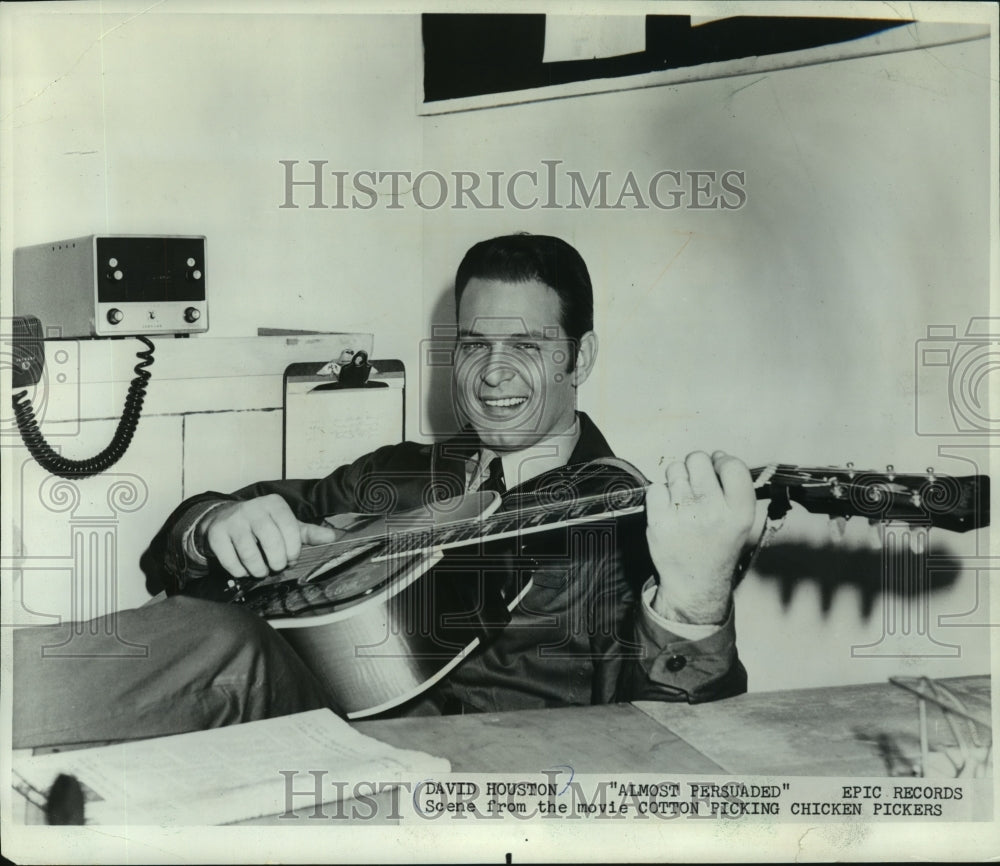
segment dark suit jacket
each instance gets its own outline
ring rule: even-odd
[[[489,562],[523,578],[529,572],[533,583],[499,635],[460,664],[432,693],[439,706],[487,711],[579,705],[641,699],[700,702],[746,691],[746,673],[737,656],[732,613],[717,634],[698,641],[685,640],[659,626],[639,602],[640,587],[655,573],[646,546],[642,522],[615,522],[568,527],[546,534],[544,546],[534,546],[530,556]],[[374,513],[409,509],[463,492],[469,458],[481,448],[474,434],[465,434],[434,445],[407,442],[378,449],[318,480],[259,482],[230,495],[209,492],[186,501],[171,516],[153,540],[142,561],[150,591],[180,592],[208,571],[185,557],[180,538],[209,502],[224,499],[241,500],[272,493],[281,494],[301,521],[318,523],[327,515],[346,512]],[[604,437],[586,415],[580,412],[581,434],[569,464],[580,464],[614,455]],[[553,473],[547,473],[516,489],[543,486]]]

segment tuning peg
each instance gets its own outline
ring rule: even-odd
[[[848,471],[848,475],[849,479],[853,479],[855,475],[854,466],[854,462],[847,462],[846,467]]]
[[[831,516],[829,522],[829,528],[831,539],[836,542],[840,542],[844,540],[846,533],[847,518],[843,516]]]
[[[932,486],[936,480],[935,475],[935,471],[933,467],[927,467],[926,471],[927,475],[927,480]]]
[[[885,534],[885,525],[882,521],[875,518],[870,518],[869,523],[873,530],[871,537],[872,547],[877,550],[881,550],[884,546]]]
[[[894,481],[895,476],[894,473],[894,468],[893,464],[888,464],[886,467],[886,473],[887,477],[890,482]]]

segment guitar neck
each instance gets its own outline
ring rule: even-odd
[[[838,517],[860,516],[881,521],[897,520],[917,525],[935,526],[961,532],[988,524],[988,477],[980,476],[965,477],[900,475],[833,469],[810,469],[783,464],[751,469],[758,499],[772,499],[773,516],[780,516],[794,500],[810,511]],[[643,513],[647,484],[613,485],[597,494],[577,495],[570,484],[559,484],[523,495],[513,491],[506,498],[502,509],[488,516],[415,532],[406,530],[389,537],[385,555],[397,555],[427,549],[444,549],[464,546],[477,541],[499,540],[584,523],[623,518]]]
[[[897,521],[960,532],[989,525],[989,477],[981,476],[953,477],[933,474],[903,474],[856,471],[852,468],[808,468],[783,463],[751,469],[758,499],[771,499],[770,516],[781,517],[794,501],[810,512],[836,517],[860,516],[875,521]],[[643,514],[647,485],[619,477],[596,493],[580,493],[569,470],[551,483],[522,494],[516,487],[505,496],[501,508],[493,513],[434,526],[415,525],[412,519],[396,522],[389,516],[385,535],[375,541],[340,541],[311,548],[302,558],[311,563],[353,556],[355,550],[373,553],[373,559],[388,559],[538,533],[596,521],[628,518]]]

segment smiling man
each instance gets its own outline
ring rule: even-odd
[[[432,445],[410,442],[383,447],[317,480],[259,482],[230,495],[207,493],[182,503],[153,540],[142,561],[150,587],[164,586],[171,599],[119,615],[118,635],[147,642],[149,657],[81,667],[23,667],[19,679],[49,680],[41,689],[75,704],[75,736],[62,731],[56,741],[151,735],[232,723],[338,702],[295,656],[281,636],[249,611],[196,598],[214,570],[241,580],[278,574],[298,559],[304,545],[334,541],[336,533],[323,519],[332,514],[372,511],[375,503],[394,512],[424,506],[464,492],[490,488],[503,494],[501,506],[516,514],[521,497],[563,495],[569,466],[594,468],[591,478],[645,482],[637,471],[616,457],[595,424],[577,409],[577,394],[597,360],[591,280],[577,250],[556,237],[519,234],[486,240],[469,249],[455,275],[458,333],[452,379],[454,404],[465,426],[458,435]],[[740,461],[721,452],[696,452],[666,468],[666,484],[655,484],[646,492],[646,525],[612,521],[595,534],[592,525],[563,525],[527,555],[475,550],[464,560],[512,604],[507,624],[484,633],[480,645],[431,688],[396,708],[397,713],[494,711],[647,699],[698,702],[744,692],[747,678],[736,652],[732,600],[733,573],[754,518],[755,496],[749,472]],[[15,722],[15,739],[28,746],[53,741],[53,733],[40,734],[48,707],[28,703]],[[22,634],[22,654],[36,652],[39,637]],[[115,712],[94,710],[94,689]]]
[[[216,559],[233,577],[263,577],[297,559],[302,545],[331,539],[329,528],[319,525],[327,514],[370,511],[375,492],[391,488],[394,510],[412,509],[437,498],[482,486],[519,491],[542,487],[561,468],[615,457],[594,423],[577,409],[577,393],[595,365],[599,342],[593,328],[593,292],[587,267],[576,249],[556,237],[519,234],[482,241],[467,252],[457,271],[455,283],[458,335],[452,381],[455,405],[466,426],[460,435],[433,445],[408,442],[379,449],[317,481],[258,483],[226,499],[210,493],[184,506],[154,542],[143,563],[155,572],[165,563],[164,581],[171,590],[197,591],[196,581]],[[460,664],[429,696],[440,710],[497,710],[645,698],[699,701],[743,691],[746,677],[736,655],[731,602],[733,572],[753,519],[755,498],[748,470],[735,458],[698,452],[667,468],[667,486],[655,485],[647,497],[646,533],[616,525],[605,548],[589,551],[584,528],[566,527],[532,570],[532,584],[500,633]],[[505,594],[518,593],[513,574]]]

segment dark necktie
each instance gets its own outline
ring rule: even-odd
[[[480,487],[480,490],[485,490],[494,491],[502,495],[506,492],[506,487],[501,457],[497,456],[490,463],[488,468],[489,474],[487,478]]]

